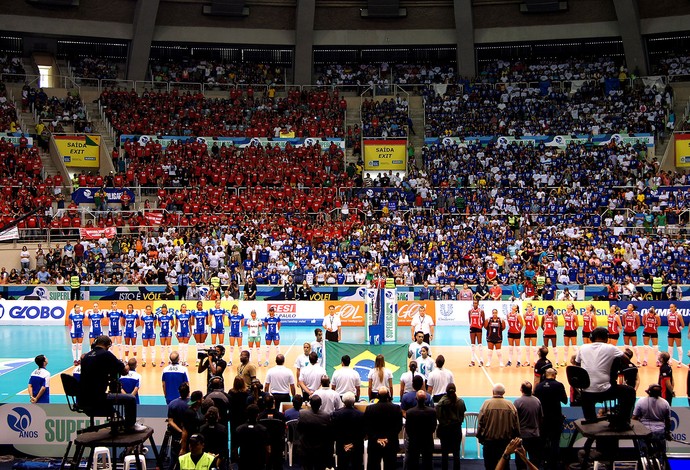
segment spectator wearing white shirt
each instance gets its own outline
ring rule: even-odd
[[[343,405],[340,395],[336,391],[331,388],[329,377],[326,375],[321,376],[321,387],[313,392],[312,397],[318,396],[321,398],[322,402],[321,410],[326,413],[329,414],[336,410],[341,408]]]
[[[392,373],[389,369],[385,367],[385,357],[380,353],[375,359],[374,368],[370,369],[368,376],[368,391],[370,402],[379,397],[378,396],[378,390],[382,387],[386,387],[390,390],[393,391],[392,378]]]
[[[437,403],[446,393],[447,384],[455,383],[454,376],[450,370],[444,369],[445,359],[443,355],[438,355],[435,362],[436,367],[429,375],[427,382],[427,387],[428,393],[432,395],[434,403]]]
[[[270,393],[275,397],[276,408],[279,409],[282,402],[290,402],[292,396],[296,394],[295,383],[295,379],[292,371],[284,366],[285,358],[283,354],[278,354],[275,359],[276,365],[268,370],[265,380],[265,391]]]
[[[326,370],[318,364],[318,355],[312,351],[309,355],[309,365],[301,370],[300,375],[299,384],[305,400],[309,400],[312,395],[321,385],[321,379],[323,375],[327,375]]]
[[[408,358],[415,360],[422,356],[421,349],[423,347],[427,347],[427,350],[429,350],[429,344],[424,341],[424,333],[421,331],[417,331],[414,335],[415,340],[409,345],[408,350]]]
[[[424,335],[423,341],[429,345],[434,335],[434,322],[432,318],[426,314],[426,307],[421,304],[418,314],[413,317],[411,324],[411,331],[412,339],[415,340],[416,332],[421,331]]]
[[[337,392],[340,397],[349,392],[354,393],[357,401],[359,401],[360,395],[361,380],[359,373],[350,367],[351,359],[349,355],[344,355],[341,359],[341,367],[334,372],[331,387]]]

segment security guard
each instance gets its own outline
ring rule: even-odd
[[[213,467],[217,457],[210,453],[204,452],[205,439],[202,434],[192,434],[188,440],[188,444],[190,452],[179,456],[180,470],[209,470]]]
[[[81,300],[81,294],[80,290],[81,286],[81,279],[76,270],[73,270],[70,279],[70,285],[71,289],[70,296],[70,300]]]
[[[653,300],[662,300],[663,284],[664,280],[662,275],[657,275],[652,278],[652,292]]]

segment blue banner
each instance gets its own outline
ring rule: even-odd
[[[660,317],[662,326],[667,326],[667,317],[670,305],[675,304],[679,313],[683,316],[686,326],[690,318],[690,302],[686,301],[620,301],[614,302],[622,311],[626,310],[628,305],[632,303],[635,310],[639,312],[642,315],[646,315],[649,311],[650,307],[654,307],[656,314]]]
[[[72,193],[72,199],[76,204],[87,203],[94,203],[94,195],[102,188],[79,188]],[[128,188],[118,188],[106,187],[105,191],[108,197],[108,203],[119,203],[124,192],[128,193],[131,199],[131,203],[135,203],[135,193]]]

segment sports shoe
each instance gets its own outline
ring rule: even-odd
[[[531,364],[528,362],[523,365],[526,367],[531,367]]]
[[[482,360],[479,361],[480,366],[483,366],[484,364]]]
[[[229,366],[232,366],[233,364],[232,360],[229,361]]]
[[[146,363],[144,360],[142,363],[142,367],[146,367]]]
[[[73,363],[74,366],[77,366],[78,365],[78,361],[76,360],[74,360]]]
[[[165,365],[164,361],[161,361],[160,366],[160,367],[164,367]]]
[[[516,367],[521,367],[521,363],[519,360],[516,365]]]
[[[645,368],[648,364],[646,360],[644,362],[643,360],[642,366],[645,366]]]
[[[148,428],[145,426],[139,423],[135,423],[131,428],[128,428],[128,431],[131,432],[142,432],[147,430]]]
[[[473,361],[471,361],[469,365],[470,367],[474,367],[475,366],[475,362]]]
[[[489,362],[487,362],[485,366],[485,367],[489,368],[487,367],[491,367],[491,363]]]
[[[509,367],[512,366],[512,361],[508,361],[506,365]],[[501,367],[503,367],[503,364],[501,364]]]
[[[500,367],[504,367],[504,363],[502,362],[500,362],[499,365]]]
[[[683,366],[682,362],[678,362],[677,364],[677,368],[681,368]]]
[[[152,367],[156,367],[156,363],[152,361]]]
[[[267,367],[269,366],[269,361],[265,361],[264,366]]]

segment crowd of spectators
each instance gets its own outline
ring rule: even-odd
[[[133,91],[113,90],[104,90],[99,99],[107,118],[118,134],[139,134],[193,136],[260,137],[278,137],[285,135],[300,137],[343,137],[345,102],[338,98],[337,92],[291,90],[286,97],[278,98],[270,93],[259,96],[250,88],[245,90],[231,89],[228,98],[218,99],[207,98],[201,93],[195,94],[189,93],[145,91],[140,95]]]
[[[26,72],[22,64],[22,60],[21,56],[17,56],[5,53],[0,53],[0,69],[3,75],[3,81],[8,82],[19,82],[24,81]]]
[[[151,60],[150,68],[153,82],[202,83],[208,85],[276,85],[285,84],[286,69],[280,65],[244,62],[238,63],[232,63],[225,61],[203,60],[188,60],[183,61],[169,60]]]
[[[378,64],[332,64],[316,66],[315,71],[315,84],[323,86],[333,85],[360,86],[388,86],[392,83],[402,85],[414,85],[444,83],[454,83],[456,79],[454,67],[448,64],[389,64],[385,62]]]
[[[504,83],[560,81],[583,80],[594,80],[598,82],[608,78],[617,78],[624,80],[628,78],[628,72],[621,62],[608,57],[599,58],[583,58],[528,60],[500,60],[485,62],[480,68],[477,80],[484,83]]]
[[[443,96],[430,89],[425,92],[426,136],[444,136],[511,135],[515,136],[532,135],[598,134],[617,133],[649,133],[660,136],[665,130],[668,111],[672,103],[672,89],[643,85],[627,88],[606,89],[599,82],[583,82],[577,91],[569,93],[550,89],[545,91],[541,88],[523,88],[507,84],[502,86],[476,84],[468,87],[455,87],[447,89]]]
[[[84,56],[70,62],[70,70],[72,75],[77,78],[100,79],[118,79],[119,68],[118,64],[108,60],[110,59],[91,56]]]
[[[67,91],[65,98],[60,98],[56,96],[50,96],[41,88],[35,88],[25,84],[22,90],[22,107],[24,111],[33,111],[37,117],[37,121],[44,122],[50,132],[58,133],[75,131],[77,132],[82,131],[89,132],[85,129],[88,127],[90,132],[90,124],[87,118],[87,113],[85,105],[79,95],[73,91]]]
[[[407,130],[409,114],[409,102],[403,97],[398,94],[395,98],[379,100],[364,99],[361,106],[362,131],[363,137],[402,137],[407,136],[408,130]]]
[[[6,86],[4,83],[0,82],[0,132],[17,132],[19,124],[18,125],[16,107],[13,101],[8,98]]]
[[[669,76],[672,79],[676,77],[682,77],[690,75],[690,55],[676,55],[678,56],[665,57],[659,61],[656,69],[656,73]]]

